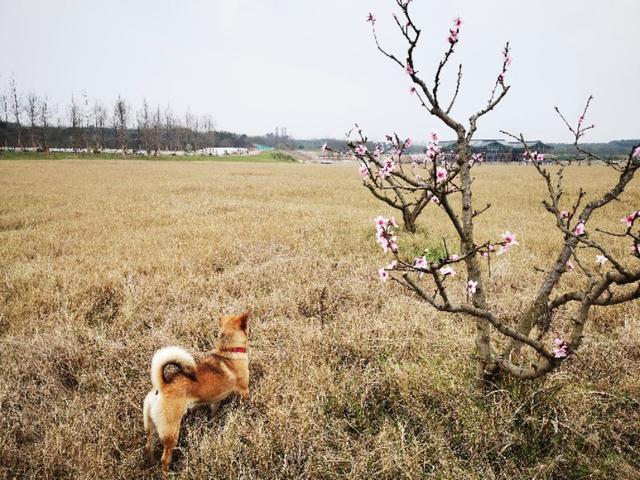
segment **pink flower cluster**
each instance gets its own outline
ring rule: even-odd
[[[469,162],[470,167],[474,167],[472,166],[476,163],[482,163],[484,160],[484,158],[482,154],[480,153],[475,153],[471,155],[471,158]]]
[[[363,179],[368,177],[369,176],[369,172],[368,168],[365,164],[361,163],[359,169],[359,173],[360,175]]]
[[[498,77],[497,82],[503,86],[504,86],[505,76],[507,69],[507,67],[511,65],[512,60],[509,49],[507,43],[507,45],[503,51],[503,56],[504,58],[502,70]]]
[[[467,284],[467,286],[466,290],[469,295],[473,295],[475,294],[477,290],[478,283],[477,281],[469,280]]]
[[[510,248],[519,244],[516,239],[516,234],[507,231],[502,235],[503,239],[503,242],[500,247],[498,254],[499,255],[507,253]]]
[[[371,23],[374,24],[376,20],[373,14],[370,12],[367,17],[366,21]]]
[[[577,225],[576,226],[574,231],[575,235],[576,235],[580,236],[585,234],[585,226],[584,222],[581,222]]]
[[[439,139],[438,135],[436,131],[432,131],[430,134],[430,140],[428,144],[427,151],[427,155],[430,160],[435,161],[440,153],[441,149],[438,144],[439,143]]]
[[[379,172],[379,176],[384,179],[389,177],[395,168],[395,163],[394,159],[392,157],[388,158],[384,161],[384,166]]]
[[[525,151],[523,155],[523,159],[526,161],[529,160],[534,162],[539,163],[543,162],[545,158],[544,154],[536,151],[533,152]]]
[[[423,270],[427,270],[428,268],[428,262],[424,256],[423,257],[417,258],[414,261],[414,268],[416,269]],[[422,278],[425,272],[424,271],[420,271],[419,273],[419,277]]]
[[[640,158],[640,146],[637,146],[633,152],[632,156],[635,157]]]
[[[626,224],[628,228],[632,227],[634,222],[636,218],[640,218],[640,209],[639,211],[635,211],[621,219],[620,222]]]
[[[446,168],[442,167],[443,166],[438,166],[436,169],[436,182],[439,183],[446,181],[448,174]]]
[[[390,252],[396,253],[398,249],[397,242],[397,237],[394,235],[393,228],[399,228],[394,217],[387,219],[382,216],[377,216],[374,220],[376,227],[376,241],[380,244],[383,249],[384,253]]]
[[[379,278],[383,283],[387,281],[389,279],[389,275],[388,270],[391,270],[395,268],[397,264],[397,260],[393,260],[387,267],[382,267],[378,269],[378,274]]]
[[[363,144],[360,144],[356,147],[355,152],[356,154],[360,156],[364,156],[365,155],[367,151],[367,147]]]
[[[568,346],[566,342],[560,338],[556,338],[554,341],[555,346],[553,350],[555,358],[565,358],[567,355],[567,350]]]
[[[403,144],[402,150],[404,150],[409,148],[412,146],[413,142],[412,138],[408,137]]]
[[[457,17],[453,19],[454,25],[449,31],[448,41],[452,46],[456,44],[459,40],[460,27],[462,23],[461,17]]]
[[[456,274],[452,267],[448,266],[443,266],[437,271],[443,276],[455,276]]]
[[[602,255],[597,255],[595,261],[596,259],[596,263],[600,266],[604,265],[608,260],[606,256]]]

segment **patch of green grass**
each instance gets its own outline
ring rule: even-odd
[[[104,153],[99,154],[87,153],[49,152],[51,153],[2,151],[0,154],[0,160],[67,160],[71,159],[86,160],[136,160],[159,161],[202,161],[225,162],[252,163],[294,163],[298,161],[291,155],[284,152],[276,151],[271,151],[250,155],[224,155],[220,156],[198,155],[182,156],[162,155],[156,156],[134,155],[130,154],[124,155],[120,154]]]

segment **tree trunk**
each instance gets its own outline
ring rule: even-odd
[[[407,208],[402,208],[403,216],[403,229],[408,232],[415,233],[417,228],[416,223],[416,216]]]

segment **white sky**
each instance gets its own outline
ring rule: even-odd
[[[421,109],[410,93],[407,74],[377,52],[365,17],[370,10],[376,15],[381,41],[404,58],[402,43],[390,14],[396,10],[394,0],[0,0],[0,43],[3,47],[0,88],[5,89],[13,72],[20,89],[48,95],[53,101],[65,105],[73,92],[85,91],[111,105],[119,93],[137,108],[145,97],[152,103],[171,104],[174,110],[213,114],[218,129],[259,135],[283,125],[297,138],[340,137],[357,121],[373,139],[393,130],[422,142],[434,127],[447,139],[451,134]],[[447,31],[455,14],[463,18],[461,41],[445,78],[453,83],[458,62],[462,62],[465,75],[454,116],[462,120],[484,105],[499,69],[504,41],[511,40],[513,63],[507,78],[513,89],[497,110],[482,119],[476,138],[503,137],[497,131],[502,128],[549,141],[570,141],[552,106],[559,105],[570,119],[577,118],[589,93],[596,97],[589,118],[597,127],[585,140],[594,141],[640,137],[638,82],[640,78],[640,0],[483,0],[413,0],[414,21],[423,29],[423,41],[415,56],[417,67],[429,81],[445,48]],[[452,89],[451,82],[441,92]]]

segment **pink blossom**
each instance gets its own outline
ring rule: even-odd
[[[378,156],[384,153],[384,145],[382,144],[377,144],[375,147],[374,152],[373,152],[375,156]]]
[[[356,148],[355,150],[356,154],[361,156],[365,155],[367,151],[367,147],[363,144],[359,144]]]
[[[471,160],[470,158],[469,165],[472,167],[476,162],[478,163],[482,163],[484,160],[484,158],[482,154],[478,153],[475,153],[471,155]]]
[[[451,276],[455,276],[456,274],[456,272],[449,266],[446,266],[442,267],[438,270],[439,272],[442,276],[446,276],[450,275]]]
[[[632,226],[635,219],[636,218],[640,215],[639,211],[635,211],[637,212],[633,212],[630,214],[621,219],[621,223],[626,223],[627,227],[631,227]]]
[[[639,146],[635,148],[632,155],[634,157],[640,157],[640,146]]]
[[[504,240],[503,244],[501,245],[499,250],[498,255],[506,254],[512,246],[519,245],[516,239],[516,235],[511,233],[507,230],[502,236]]]
[[[324,143],[323,144],[321,148],[322,151],[324,152],[328,150],[328,146],[326,142]]]
[[[501,73],[500,75],[499,73],[498,79],[498,83],[503,84],[504,84],[504,82],[505,78],[503,73]]]
[[[389,276],[389,273],[384,269],[386,268],[382,267],[378,269],[378,271],[379,279],[384,283],[388,280]]]
[[[458,28],[462,25],[462,21],[460,17],[458,16],[457,16],[453,19],[454,25],[454,26]]]
[[[543,162],[545,157],[543,153],[534,152],[534,160],[537,162]]]
[[[440,205],[440,201],[436,195],[432,195],[429,201],[437,205]]]
[[[467,284],[467,290],[468,294],[472,295],[476,293],[477,289],[478,283],[477,281],[469,280]]]
[[[565,269],[568,273],[569,272],[574,270],[574,266],[571,261],[569,261],[566,264]]]
[[[415,86],[411,86],[409,90],[410,93],[412,94],[416,93],[416,89]]]
[[[563,219],[568,219],[570,216],[569,212],[564,210],[560,212],[560,218]]]
[[[375,18],[373,14],[371,13],[369,13],[366,20],[368,22],[375,23]]]
[[[412,75],[415,73],[412,67],[408,62],[405,68],[405,70],[407,74]]]
[[[458,42],[459,29],[450,29],[449,34],[448,40],[451,45],[453,45]]]
[[[516,235],[511,233],[507,230],[502,236],[504,240],[504,246],[508,248],[515,245],[519,245],[516,239]]]
[[[359,173],[362,178],[367,178],[369,175],[369,171],[366,165],[365,164],[361,164],[359,169]]]
[[[600,265],[604,265],[608,260],[604,255],[597,255],[596,258],[596,263]]]
[[[432,132],[431,130],[430,136],[431,142],[436,143],[436,145],[439,141],[439,137],[437,131],[433,130]]]
[[[407,138],[404,143],[404,148],[410,148],[413,143],[413,142],[412,138]]]
[[[436,168],[436,180],[439,184],[440,183],[446,180],[448,175],[447,170],[443,167],[440,166]]]
[[[557,346],[553,349],[555,358],[565,358],[567,355],[567,350],[568,346],[565,341],[559,338],[554,339],[554,344]]]
[[[574,233],[579,236],[584,234],[585,232],[585,226],[583,222],[580,222],[575,228]]]
[[[379,171],[379,176],[384,179],[389,177],[395,168],[395,161],[391,158],[387,158],[384,163],[384,167]]]
[[[374,220],[376,227],[376,241],[380,244],[386,254],[388,251],[397,252],[397,238],[393,233],[392,228],[397,228],[397,224],[394,217],[387,219],[381,216],[377,216]]]
[[[414,268],[420,270],[424,270],[428,269],[428,262],[424,256],[423,257],[417,258],[414,261]],[[425,272],[424,271],[420,271],[419,273],[419,277],[422,278]]]

